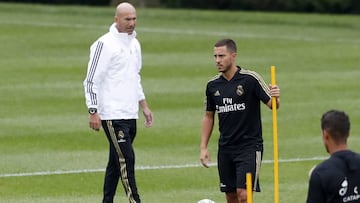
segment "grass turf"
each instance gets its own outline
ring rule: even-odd
[[[198,162],[200,124],[203,112],[203,101],[205,84],[216,72],[212,56],[212,46],[220,37],[232,37],[238,44],[238,64],[259,72],[266,81],[270,81],[270,65],[277,66],[277,81],[281,88],[281,107],[278,113],[279,135],[279,157],[283,160],[304,159],[327,156],[321,142],[319,124],[321,113],[332,108],[343,109],[349,113],[352,121],[352,134],[348,144],[354,149],[360,149],[359,127],[360,113],[357,107],[360,101],[358,91],[360,40],[360,16],[350,16],[284,13],[233,12],[188,10],[138,9],[138,37],[142,43],[143,55],[143,85],[150,105],[155,115],[155,125],[148,130],[139,124],[138,137],[135,142],[137,166],[147,166],[192,165],[184,168],[137,169],[137,180],[143,201],[148,203],[169,202],[178,203],[193,202],[207,197],[218,202],[224,202],[223,194],[219,193],[216,167],[206,169],[195,166]],[[96,133],[88,129],[86,108],[84,103],[82,83],[85,75],[90,43],[107,30],[113,19],[114,8],[96,7],[54,6],[0,3],[1,59],[0,102],[1,106],[0,129],[0,202],[12,203],[73,202],[100,202],[103,174],[107,156],[107,145],[103,132]],[[306,197],[308,170],[321,160],[281,162],[279,166],[280,202],[304,202]],[[273,171],[271,162],[264,162],[261,173],[262,192],[255,194],[254,203],[264,203],[273,202]],[[263,119],[265,146],[265,160],[272,160],[272,131],[271,111],[263,107]],[[93,172],[45,175],[33,175],[15,176],[24,173],[84,170],[97,169]],[[216,155],[217,129],[215,129],[210,146],[214,162]],[[126,202],[123,190],[119,187],[116,202]]]

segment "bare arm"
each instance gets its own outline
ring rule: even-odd
[[[151,127],[153,123],[153,114],[149,107],[148,106],[148,105],[145,99],[141,100],[140,99],[139,103],[142,109],[144,117],[145,117],[145,121],[144,125],[147,127]]]
[[[208,168],[208,162],[211,160],[209,152],[207,148],[209,140],[210,139],[214,124],[214,116],[215,112],[207,111],[206,111],[202,121],[201,135],[200,152],[200,160],[203,166]]]

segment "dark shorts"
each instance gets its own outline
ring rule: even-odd
[[[260,192],[259,178],[259,174],[261,163],[262,158],[263,150],[258,150],[254,149],[252,150],[244,150],[235,152],[223,151],[219,150],[218,155],[218,169],[220,180],[220,188],[221,192],[235,192],[237,188],[241,188],[246,189],[246,173],[252,173],[252,179],[253,191]]]

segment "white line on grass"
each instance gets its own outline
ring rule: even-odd
[[[66,170],[50,171],[34,172],[20,173],[0,174],[0,178],[11,177],[16,177],[35,176],[56,175],[70,174],[89,173],[99,172],[103,172],[106,170],[104,169],[80,169],[78,170]],[[136,170],[150,170],[169,169],[188,168],[201,167],[200,163],[192,164],[171,165],[151,166],[140,166],[136,167]],[[283,159],[279,159],[279,163],[299,162],[322,160],[326,159],[326,157],[312,157],[310,158],[301,158]],[[263,160],[262,163],[267,164],[275,162],[272,160]],[[216,163],[211,163],[210,166],[216,166]]]

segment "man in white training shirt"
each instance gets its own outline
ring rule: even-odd
[[[139,104],[141,106],[145,120],[145,126],[150,127],[153,122],[153,115],[147,104],[141,83],[140,71],[142,64],[141,48],[136,36],[135,28],[136,24],[136,9],[130,3],[120,3],[116,9],[114,21],[108,32],[95,41],[90,48],[90,59],[88,65],[87,73],[84,84],[86,103],[89,113],[89,127],[98,131],[102,125],[109,142],[109,158],[104,179],[103,196],[103,203],[112,203],[115,194],[119,179],[121,179],[122,184],[130,203],[141,203],[140,198],[136,187],[134,164],[135,166],[135,157],[132,144],[136,134]]]

